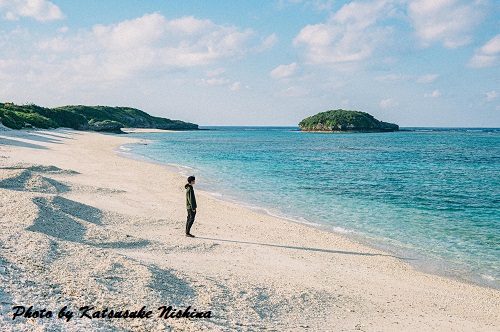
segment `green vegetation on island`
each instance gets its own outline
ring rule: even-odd
[[[364,112],[338,109],[319,113],[310,117],[303,119],[299,124],[302,131],[344,131],[367,132],[386,132],[399,131],[399,126],[398,125],[377,120],[371,115]]]
[[[18,105],[11,103],[0,103],[0,122],[7,127],[14,129],[19,129],[32,127],[44,129],[64,127],[80,130],[88,130],[114,132],[121,132],[121,128],[149,128],[169,130],[194,130],[198,129],[198,125],[181,121],[152,116],[140,110],[127,107],[89,106],[78,105],[74,106],[66,106],[54,108],[47,108],[32,104],[22,105]]]

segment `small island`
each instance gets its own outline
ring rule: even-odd
[[[399,126],[398,125],[377,120],[371,115],[364,112],[338,109],[319,113],[310,117],[303,119],[299,124],[302,131],[315,131],[338,132],[390,132],[399,131]]]
[[[81,105],[52,108],[46,108],[33,104],[21,105],[17,105],[13,103],[0,103],[0,123],[7,127],[12,129],[35,128],[45,129],[63,127],[79,130],[88,130],[119,133],[122,133],[121,128],[144,128],[170,130],[197,130],[199,125],[191,123],[159,117],[152,116],[145,112],[134,108],[124,107],[96,106],[85,106]]]

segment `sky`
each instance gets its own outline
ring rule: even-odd
[[[154,115],[196,123],[200,125],[296,126],[303,118],[331,109],[344,109],[368,112],[380,120],[399,124],[404,127],[500,127],[500,0],[377,0],[355,1],[325,0],[215,1],[109,0],[0,0],[0,101],[54,107],[66,105],[98,105],[134,107]]]

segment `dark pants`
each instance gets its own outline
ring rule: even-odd
[[[195,216],[196,214],[197,213],[190,209],[187,210],[188,216],[187,214],[186,230],[186,234],[190,234],[190,230],[194,222]]]

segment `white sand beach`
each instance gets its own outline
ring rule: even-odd
[[[118,156],[115,151],[116,146],[135,141],[125,135],[112,135],[60,129],[52,131],[0,131],[0,279],[3,286],[0,290],[0,324],[2,331],[417,331],[500,331],[500,292],[416,271],[404,260],[336,235],[248,210],[197,191],[198,211],[192,231],[196,238],[185,238],[185,178],[160,166]],[[197,318],[159,318],[162,306],[199,312],[206,316]],[[97,318],[95,314],[139,311],[145,305],[144,311],[152,311],[149,318]],[[13,320],[15,306],[24,306],[39,314],[51,312],[51,317],[26,318],[23,314]],[[75,314],[69,319],[57,317],[64,307]],[[87,314],[96,318],[81,317],[83,306],[89,306]]]

